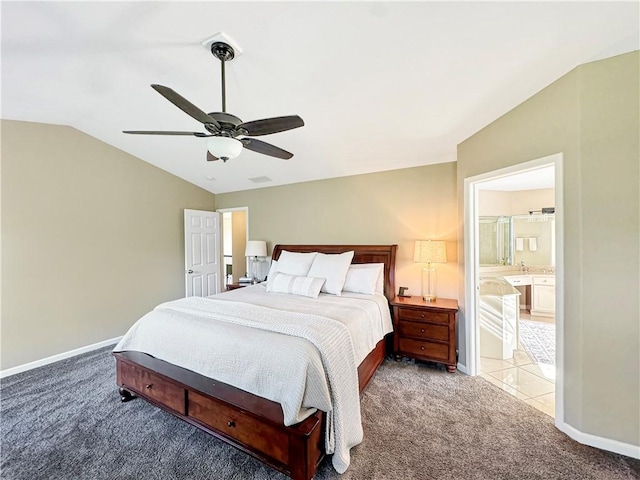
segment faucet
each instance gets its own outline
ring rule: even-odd
[[[525,273],[529,271],[529,267],[525,266],[525,265],[524,261],[521,261],[520,264],[520,270]]]

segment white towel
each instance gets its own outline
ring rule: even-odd
[[[529,241],[529,250],[532,251],[536,251],[537,249],[537,239],[536,237],[532,237],[528,239]]]
[[[519,238],[516,238],[516,250],[519,251],[523,251],[524,249],[524,240],[525,239],[517,237]]]

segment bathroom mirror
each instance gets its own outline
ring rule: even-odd
[[[479,219],[479,262],[481,266],[513,265],[513,247],[514,243],[513,236],[513,217],[507,216],[481,216]]]
[[[517,215],[513,216],[514,247],[514,263],[517,265],[522,262],[526,265],[549,266],[555,266],[555,218],[553,214],[532,214],[527,215]]]
[[[553,214],[524,214],[526,215],[503,216],[479,216],[479,262],[481,266],[518,265],[523,261],[525,265],[548,266],[555,266],[555,218]]]

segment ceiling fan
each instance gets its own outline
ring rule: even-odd
[[[244,122],[236,116],[226,112],[225,62],[232,60],[235,55],[233,47],[225,42],[219,41],[211,44],[211,53],[221,61],[222,91],[222,112],[216,112],[206,113],[170,88],[153,83],[151,87],[180,109],[203,124],[204,128],[208,133],[198,132],[170,131],[136,131],[128,130],[122,132],[129,134],[156,135],[174,135],[202,137],[207,137],[207,161],[214,161],[220,159],[225,162],[238,156],[241,152],[243,147],[255,152],[283,159],[289,159],[293,157],[292,153],[263,141],[251,137],[267,135],[293,129],[304,126],[304,121],[297,115],[277,117],[259,120]]]

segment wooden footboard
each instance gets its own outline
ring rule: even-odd
[[[117,381],[123,401],[139,396],[168,412],[247,453],[296,480],[311,480],[324,456],[324,431],[325,413],[319,411],[298,424],[288,427],[284,425],[282,409],[279,404],[139,352],[128,351],[115,353],[117,368]],[[386,342],[383,338],[361,364],[358,369],[360,392],[364,389],[385,357]]]

